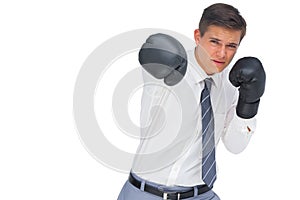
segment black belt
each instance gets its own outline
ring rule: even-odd
[[[194,196],[194,188],[193,188],[190,190],[183,192],[165,192],[158,188],[147,184],[145,184],[144,189],[144,191],[155,195],[163,198],[164,199],[177,200],[189,198]],[[131,175],[133,174],[130,174],[129,177],[129,182],[133,185],[139,189],[140,189],[141,185],[141,181],[138,180]],[[212,188],[210,188],[206,185],[199,185],[201,186],[197,186],[198,190],[198,195],[202,194],[210,190]]]

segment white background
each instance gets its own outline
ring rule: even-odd
[[[194,30],[197,26],[203,9],[216,1],[191,0],[187,1],[162,0],[142,1],[123,1],[119,0],[99,1],[12,1],[0,2],[0,89],[0,199],[99,199],[116,200],[123,184],[127,178],[127,174],[108,168],[97,161],[86,151],[79,138],[73,118],[72,101],[75,81],[81,67],[88,55],[103,42],[120,33],[141,28],[162,28],[176,31],[192,38]],[[296,1],[273,1],[223,1],[237,7],[248,22],[248,32],[237,56],[250,55],[259,57],[263,62],[267,75],[266,91],[260,105],[257,130],[249,146],[242,154],[232,155],[220,144],[218,151],[219,178],[215,185],[215,190],[223,200],[284,199],[299,199],[298,189],[299,171],[299,116],[299,74],[299,31],[298,27],[299,11]],[[101,113],[109,117],[112,113]],[[131,150],[132,146],[128,144],[128,149]],[[112,122],[111,129],[116,126]]]

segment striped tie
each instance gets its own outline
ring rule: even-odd
[[[204,80],[205,84],[204,88],[201,93],[201,99],[202,121],[202,179],[207,186],[212,187],[214,182],[216,179],[216,170],[215,151],[214,128],[214,123],[213,112],[211,104],[210,96],[210,92],[212,81],[211,79],[206,79]]]

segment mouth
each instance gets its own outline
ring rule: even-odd
[[[212,59],[212,62],[217,66],[222,66],[226,63],[224,61],[220,61]]]

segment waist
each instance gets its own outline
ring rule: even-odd
[[[129,181],[132,185],[141,190],[152,194],[160,197],[164,199],[177,200],[189,198],[202,194],[212,189],[207,186],[208,185],[197,185],[193,187],[183,187],[177,186],[173,187],[167,186],[162,185],[147,181],[142,179],[136,175],[132,173],[130,173],[128,182]]]

